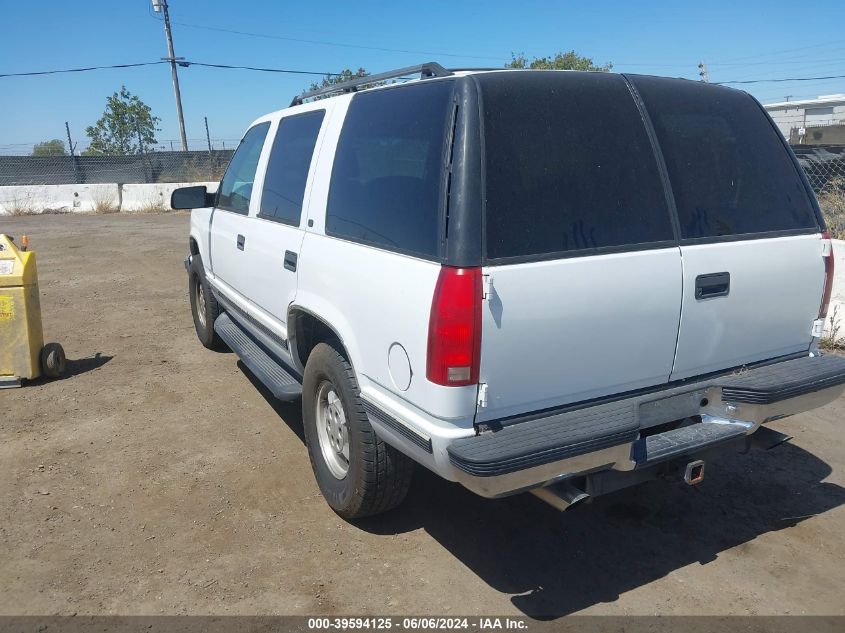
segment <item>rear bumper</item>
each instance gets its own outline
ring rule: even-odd
[[[808,356],[714,378],[649,394],[519,421],[479,435],[457,439],[432,438],[433,444],[444,446],[448,457],[448,472],[440,472],[484,497],[497,497],[551,484],[572,477],[605,470],[624,471],[641,470],[664,462],[701,454],[753,434],[764,423],[825,405],[845,392],[845,359],[837,356]],[[658,433],[652,432],[655,426],[688,418],[688,425]]]

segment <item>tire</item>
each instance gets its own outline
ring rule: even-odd
[[[319,343],[311,353],[305,367],[302,397],[304,432],[312,468],[320,491],[332,509],[344,519],[356,519],[381,513],[396,507],[404,500],[410,486],[414,465],[412,460],[377,437],[369,422],[360,399],[358,386],[352,367],[343,355],[329,344]],[[347,447],[348,457],[344,473],[342,451],[333,450],[340,445]],[[346,424],[338,424],[330,418],[339,411],[343,414]],[[334,431],[334,442],[330,439]],[[339,436],[344,442],[336,441]]]
[[[214,322],[221,312],[219,305],[210,288],[205,276],[202,260],[199,255],[193,255],[189,269],[189,292],[192,315],[197,336],[203,346],[209,349],[218,350],[226,346],[213,329]]]
[[[60,377],[64,374],[66,367],[66,357],[62,346],[58,343],[48,343],[41,349],[40,356],[40,361],[42,374],[50,378],[56,378]]]

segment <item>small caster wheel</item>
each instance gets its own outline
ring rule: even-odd
[[[42,372],[46,377],[55,378],[62,376],[66,368],[66,359],[64,350],[60,344],[53,342],[45,345],[40,352],[40,360]]]

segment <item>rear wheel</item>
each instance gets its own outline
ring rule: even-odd
[[[195,330],[200,341],[207,349],[220,349],[225,345],[214,330],[214,322],[219,315],[221,311],[217,301],[213,294],[205,277],[202,261],[199,255],[193,255],[189,270],[189,290],[191,307]]]
[[[321,342],[314,348],[306,364],[303,382],[303,415],[305,436],[313,471],[322,494],[334,511],[348,520],[378,514],[397,506],[405,497],[409,489],[414,464],[408,457],[385,443],[375,434],[364,411],[359,395],[358,386],[351,366],[344,356],[333,347]]]

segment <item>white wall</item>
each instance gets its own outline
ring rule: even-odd
[[[84,184],[50,185],[0,186],[0,215],[22,212],[26,213],[59,212],[94,212],[98,206],[102,207],[106,206],[118,211],[135,212],[160,208],[169,209],[170,195],[174,189],[185,186],[204,185],[211,191],[216,191],[218,182],[200,182],[196,183],[122,184]]]
[[[822,101],[814,103],[798,102],[794,105],[769,105],[765,107],[783,135],[788,139],[792,128],[810,127],[821,125],[830,125],[840,123],[845,117],[845,104],[841,100],[836,102]]]

